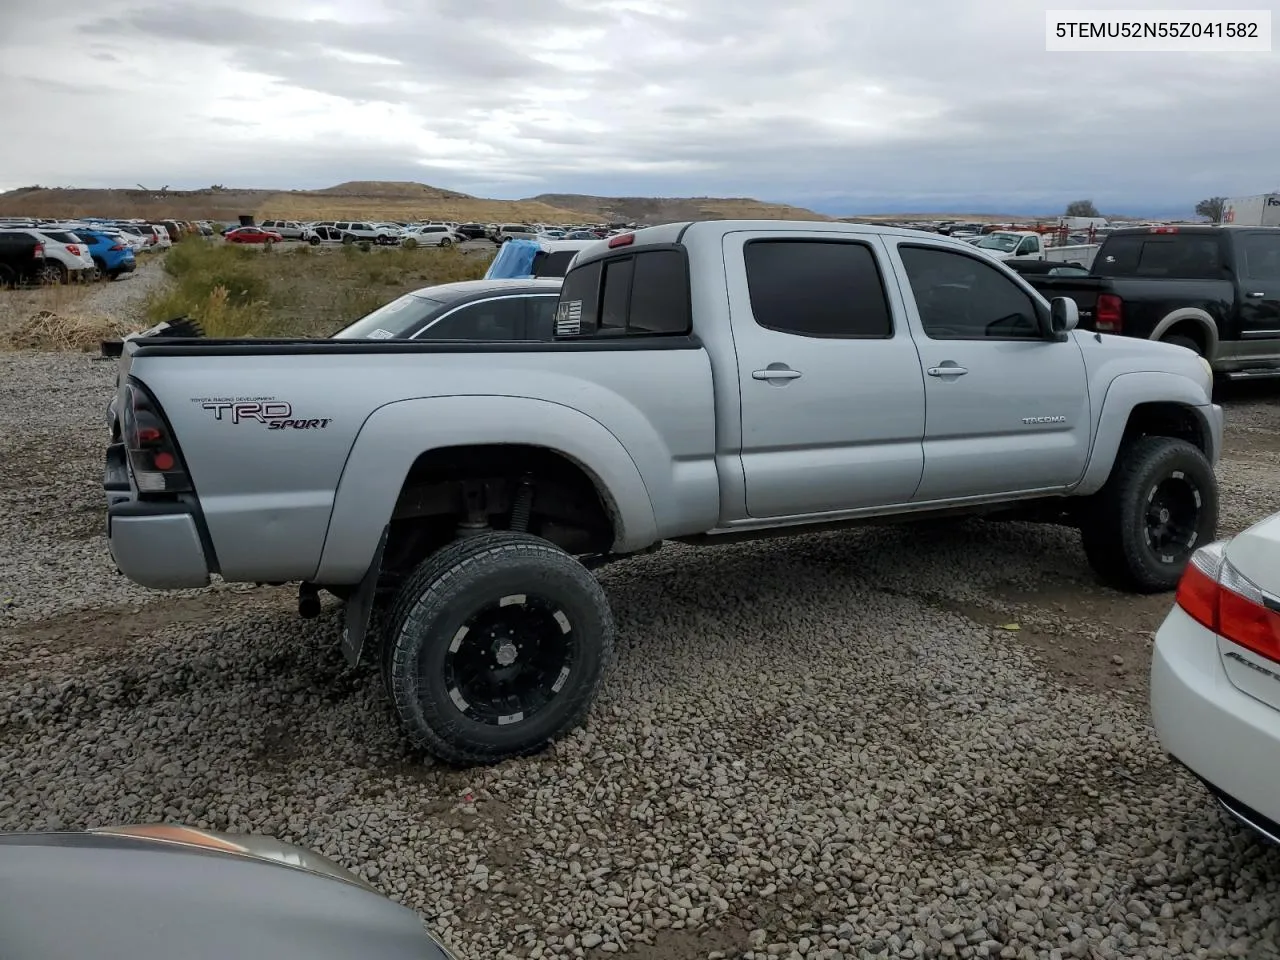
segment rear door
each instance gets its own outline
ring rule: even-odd
[[[923,471],[924,388],[919,360],[895,285],[888,283],[883,244],[875,234],[821,234],[763,230],[727,233],[723,241],[741,399],[741,457],[748,515],[758,518],[815,515],[910,501]]]
[[[1241,344],[1241,359],[1267,360],[1280,359],[1280,230],[1272,229],[1245,232],[1235,237],[1235,255],[1240,293],[1239,311]]]
[[[1089,449],[1091,417],[1085,365],[1078,345],[1071,336],[1062,342],[1045,339],[1041,332],[1038,302],[1027,289],[980,254],[896,237],[886,241],[894,250],[908,310],[918,335],[927,413],[923,442],[924,476],[914,497],[918,501],[950,500],[1061,488],[1075,482],[1083,474]]]

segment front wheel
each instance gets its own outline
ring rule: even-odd
[[[1086,505],[1081,525],[1083,544],[1090,563],[1103,580],[1119,588],[1144,594],[1174,590],[1193,551],[1214,538],[1218,522],[1219,494],[1216,478],[1207,457],[1190,442],[1174,438],[1147,436],[1122,447],[1107,483]]]
[[[321,240],[319,236],[313,236],[309,238],[308,242],[311,246],[316,247],[320,246]]]
[[[612,655],[614,625],[607,598],[591,572],[550,542],[527,534],[498,532],[457,540],[426,559],[402,585],[388,619],[383,651],[383,678],[399,718],[411,741],[443,760],[458,764],[487,764],[534,753],[583,722]]]

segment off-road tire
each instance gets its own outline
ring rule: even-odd
[[[535,753],[583,722],[613,656],[614,623],[606,595],[594,576],[574,558],[546,540],[524,533],[492,532],[452,542],[423,561],[401,586],[386,619],[381,653],[383,681],[402,726],[411,742],[442,760],[459,765],[488,764]],[[571,626],[573,666],[556,694],[529,718],[511,722],[486,723],[470,716],[458,706],[446,681],[446,663],[461,627],[479,612],[505,598],[528,595],[552,601]]]
[[[1085,504],[1081,518],[1082,542],[1090,564],[1103,581],[1126,592],[1155,593],[1175,589],[1189,558],[1180,551],[1173,562],[1167,562],[1148,540],[1147,511],[1151,498],[1160,484],[1180,477],[1193,488],[1199,500],[1190,551],[1211,542],[1216,534],[1219,506],[1219,492],[1213,469],[1205,455],[1191,443],[1176,438],[1150,436],[1137,439],[1121,448],[1105,486]]]

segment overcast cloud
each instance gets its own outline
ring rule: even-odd
[[[1199,198],[1280,189],[1280,126],[1274,123],[1280,54],[1063,54],[1044,51],[1044,9],[1070,6],[1029,0],[561,0],[127,0],[34,7],[19,0],[0,0],[0,190],[22,185],[323,187],[346,180],[408,179],[485,196],[518,198],[548,191],[625,195],[747,195],[840,213],[919,209],[1057,210],[1065,200],[1086,197],[1115,212],[1185,212]],[[1197,8],[1250,6],[1198,0]]]

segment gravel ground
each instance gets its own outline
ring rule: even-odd
[[[318,621],[297,621],[292,591],[235,587],[164,596],[132,587],[111,571],[102,534],[101,422],[115,367],[75,355],[0,354],[0,456],[0,829],[69,827],[171,818],[222,829],[265,832],[326,852],[423,914],[467,957],[815,958],[876,957],[1280,957],[1280,856],[1222,819],[1195,781],[1163,757],[1147,721],[1145,679],[1152,635],[1171,598],[1133,598],[1095,587],[1074,534],[1058,529],[976,522],[801,537],[703,550],[676,547],[601,571],[619,619],[619,660],[586,727],[546,755],[477,772],[445,769],[404,750],[371,670],[344,668],[332,607]],[[1280,504],[1280,391],[1229,398],[1223,528],[1237,530]]]

